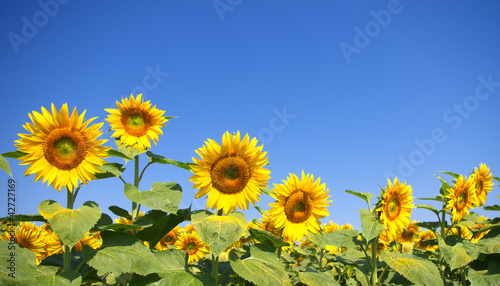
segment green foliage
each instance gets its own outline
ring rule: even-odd
[[[126,197],[133,202],[140,204],[152,209],[162,210],[162,211],[170,213],[176,213],[180,204],[182,196],[182,190],[180,186],[174,182],[164,183],[154,182],[150,191],[139,191],[134,185],[126,183],[124,187],[124,192]]]
[[[34,279],[35,285],[54,286],[77,286],[81,285],[82,277],[79,272],[72,270],[74,271],[68,271],[59,273],[55,275],[39,276]]]
[[[387,263],[390,267],[412,282],[419,285],[443,285],[438,268],[431,262],[407,253],[402,253],[382,251],[380,255],[381,259]]]
[[[225,250],[229,246],[238,241],[246,228],[246,217],[241,213],[236,212],[223,216],[214,215],[207,211],[200,211],[192,213],[191,218],[192,222],[200,237],[204,242],[210,244],[210,249],[215,256],[217,256]]]
[[[6,172],[11,178],[12,176],[12,175],[9,163],[8,162],[1,154],[0,157],[0,168]]]
[[[173,165],[186,170],[191,170],[190,166],[196,164],[192,163],[186,163],[166,158],[162,156],[153,154],[150,150],[145,154],[148,156],[150,163],[169,164]]]
[[[433,212],[438,216],[439,216],[439,211],[437,210],[433,207],[429,205],[421,204],[417,204],[417,208],[425,209],[429,210]]]
[[[326,272],[322,272],[302,271],[304,272],[299,272],[299,274],[300,282],[311,286],[340,286],[340,285],[335,279],[333,272],[330,271]]]
[[[372,239],[373,239],[377,237],[381,232],[385,230],[385,226],[381,223],[379,221],[377,217],[371,212],[365,209],[362,209],[358,212],[360,212],[361,218],[361,226],[363,234],[363,235],[369,244]]]
[[[263,244],[267,247],[274,250],[279,247],[284,246],[289,246],[289,243],[285,242],[282,238],[277,237],[273,234],[267,231],[259,229],[256,229],[250,228],[249,231],[252,238],[258,241]]]
[[[373,198],[373,194],[367,192],[363,193],[359,192],[360,191],[345,190],[345,192],[351,194],[360,198],[361,198],[367,202],[368,206],[369,207],[370,207],[371,199]]]
[[[191,212],[190,208],[186,209],[178,210],[176,214],[168,214],[164,212],[158,210],[149,212],[145,217],[149,218],[153,221],[152,225],[138,232],[136,235],[140,240],[146,241],[150,243],[150,248],[153,249],[164,236],[182,222],[190,219]]]
[[[478,255],[477,248],[472,242],[465,240],[459,241],[455,243],[451,246],[445,243],[445,239],[444,241],[439,235],[437,239],[439,245],[439,249],[448,265],[449,265],[451,270],[457,269],[466,265],[473,261]]]
[[[277,285],[291,285],[290,281],[282,263],[277,258],[275,254],[257,245],[250,246],[250,256],[242,259],[237,255],[235,251],[231,251],[229,255],[230,264],[235,273],[258,286]]]
[[[108,178],[119,177],[125,170],[125,169],[122,164],[116,163],[106,163],[103,165],[97,167],[103,172],[99,173],[95,173],[94,175],[95,175],[97,179],[103,179]]]
[[[51,200],[46,200],[41,203],[38,208],[40,213],[49,223],[54,231],[64,243],[70,247],[72,247],[87,233],[89,229],[93,227],[101,217],[101,211],[96,203],[91,201],[87,201],[79,209],[68,209],[64,208],[56,202]]]

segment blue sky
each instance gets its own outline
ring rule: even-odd
[[[396,176],[412,186],[414,198],[438,195],[440,183],[434,176],[440,169],[467,175],[482,162],[486,163],[496,177],[500,175],[498,124],[500,120],[500,70],[499,3],[492,1],[317,1],[247,1],[243,0],[189,1],[121,1],[119,5],[109,1],[1,1],[0,13],[2,100],[0,119],[3,123],[0,153],[15,150],[13,143],[24,130],[21,126],[29,120],[28,113],[53,103],[59,108],[64,102],[102,123],[108,114],[103,109],[116,107],[115,102],[122,97],[140,93],[168,115],[179,117],[169,121],[159,142],[151,151],[179,161],[189,161],[207,138],[220,142],[224,131],[247,133],[259,139],[269,157],[271,176],[270,185],[281,182],[291,173],[310,172],[327,184],[333,202],[329,209],[331,216],[323,220],[360,226],[358,210],[365,207],[364,201],[343,192],[347,189],[379,195],[388,177]],[[35,213],[41,200],[53,199],[64,205],[67,196],[39,182],[33,184],[34,176],[24,177],[25,166],[10,158],[18,193],[16,213]],[[149,168],[140,186],[140,190],[148,190],[153,182],[178,182],[183,188],[181,207],[205,208],[206,199],[194,200],[190,172],[166,165],[155,165]],[[80,191],[75,207],[94,199],[107,214],[110,204],[131,209],[118,178],[92,182]],[[420,221],[435,220],[428,210],[415,210],[412,217]],[[496,185],[488,197],[487,204],[498,204]],[[259,206],[269,210],[270,198],[262,195]],[[7,190],[8,175],[1,174],[0,187]],[[0,213],[7,214],[5,195],[0,201]],[[245,212],[249,220],[260,215],[252,209]],[[133,173],[130,168],[123,177],[131,183]],[[480,213],[492,217],[493,213],[476,209]],[[111,157],[110,162],[123,162]]]

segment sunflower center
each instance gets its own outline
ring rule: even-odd
[[[215,187],[220,192],[226,194],[236,194],[242,191],[246,186],[250,178],[250,170],[248,165],[244,158],[236,154],[232,154],[221,158],[215,162],[210,173],[214,189]]]
[[[405,241],[409,241],[413,239],[415,235],[415,232],[412,230],[408,230],[402,233],[404,234],[402,236]]]
[[[387,204],[386,211],[386,213],[389,219],[392,220],[393,220],[398,217],[401,211],[401,208],[399,200],[397,197],[392,197]]]
[[[301,223],[307,220],[311,215],[312,202],[308,194],[304,192],[299,190],[291,195],[286,199],[284,207],[286,216],[288,220],[294,223]]]
[[[165,242],[169,243],[169,242],[173,241],[173,237],[171,236],[166,236],[165,238]]]
[[[480,194],[482,193],[483,189],[483,180],[481,180],[483,179],[479,180],[476,184],[477,193]]]
[[[139,110],[133,110],[126,112],[122,115],[122,123],[124,128],[127,133],[131,135],[136,137],[140,137],[146,134],[149,129],[150,125],[150,120],[148,116],[144,113]]]
[[[86,153],[86,146],[84,138],[78,133],[68,128],[58,129],[51,132],[47,137],[44,147],[44,156],[49,164],[63,170],[70,170],[76,167],[85,159]]]
[[[185,247],[186,251],[189,255],[191,255],[195,253],[196,253],[197,249],[197,247],[196,243],[192,242],[188,242]]]
[[[466,204],[467,200],[467,193],[466,191],[462,191],[457,195],[456,206],[457,210],[460,210],[464,208]]]

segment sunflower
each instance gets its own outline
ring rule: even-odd
[[[268,213],[266,212],[261,219],[262,222],[259,223],[257,227],[259,229],[267,231],[278,237],[280,236],[281,230],[281,229],[276,228],[274,223],[270,218]]]
[[[321,229],[322,229],[324,233],[327,233],[335,231],[340,229],[339,225],[337,223],[333,223],[333,221],[330,221],[326,224],[321,225]]]
[[[132,221],[130,219],[122,217],[119,217],[119,219],[114,219],[115,223],[124,224],[132,224]],[[145,212],[143,211],[141,212],[139,212],[137,218],[141,217],[145,215]],[[128,233],[132,233],[132,230],[127,230]],[[138,231],[142,230],[142,228],[140,229],[138,229]],[[129,215],[131,216],[130,212]]]
[[[87,245],[94,249],[95,249],[99,248],[102,244],[102,240],[100,234],[100,232],[87,232],[73,248],[74,251],[82,251],[83,245]]]
[[[438,245],[432,245],[425,241],[427,241],[436,239],[435,233],[431,230],[427,230],[419,232],[415,240],[415,247],[422,250],[431,251],[435,251],[438,247]]]
[[[202,258],[208,253],[210,252],[209,245],[202,241],[200,237],[194,232],[189,233],[184,233],[178,237],[178,239],[174,244],[177,249],[182,250],[187,252],[189,256],[188,259],[188,264],[194,261],[198,261]]]
[[[158,243],[155,248],[160,251],[169,249],[169,245],[171,245],[173,246],[178,239],[178,236],[180,231],[180,227],[177,226],[173,229],[162,238]]]
[[[248,209],[249,203],[255,204],[255,201],[259,202],[259,195],[262,194],[261,188],[267,187],[267,182],[270,178],[270,171],[264,168],[268,163],[266,152],[262,152],[263,145],[257,147],[257,138],[250,140],[247,133],[241,140],[240,131],[233,135],[226,131],[222,138],[222,146],[209,138],[207,144],[195,152],[201,157],[201,160],[193,158],[196,165],[192,166],[191,170],[194,174],[189,180],[194,183],[193,188],[199,189],[194,198],[199,198],[208,194],[207,204],[206,208],[222,210],[224,214],[234,211],[238,207],[244,210]]]
[[[161,129],[169,119],[163,116],[165,111],[157,109],[155,104],[152,108],[150,101],[142,102],[141,98],[142,94],[139,94],[135,99],[131,93],[130,99],[124,98],[121,103],[117,101],[117,105],[118,109],[105,109],[109,114],[106,120],[110,123],[111,128],[114,132],[111,137],[119,137],[121,143],[126,146],[135,147],[142,150],[146,150],[151,148],[150,139],[156,144],[159,139],[159,135],[163,134]]]
[[[331,196],[327,195],[329,191],[324,184],[320,184],[320,177],[315,182],[313,175],[306,174],[302,170],[302,175],[300,180],[295,174],[291,174],[283,184],[274,184],[274,192],[270,195],[277,201],[269,204],[272,208],[268,212],[275,224],[275,228],[283,228],[282,236],[290,238],[293,241],[300,240],[310,232],[317,233],[320,227],[320,223],[319,219],[326,217],[329,213],[326,207],[329,206],[331,201],[326,200]]]
[[[477,202],[476,206],[483,206],[485,202],[487,193],[491,191],[493,187],[494,183],[492,181],[492,175],[489,168],[483,163],[481,163],[479,169],[475,167],[475,172],[471,175],[471,179],[475,187],[478,204]]]
[[[479,203],[478,202],[476,192],[473,183],[472,177],[467,178],[462,175],[460,175],[457,179],[453,188],[447,188],[448,194],[445,196],[448,200],[448,204],[445,210],[452,210],[452,222],[459,222],[467,214],[469,214],[469,208],[472,208]]]
[[[30,250],[36,254],[37,264],[39,264],[41,259],[46,258],[47,254],[45,247],[44,240],[45,233],[39,227],[34,224],[30,222],[21,222],[16,228],[14,238],[11,238],[12,232],[5,232],[5,240],[15,240],[16,243],[22,247]]]
[[[42,179],[59,191],[66,186],[71,192],[78,184],[78,179],[83,183],[97,178],[93,174],[102,172],[98,167],[106,162],[102,159],[108,157],[106,152],[110,147],[99,146],[108,140],[96,140],[102,133],[100,129],[103,123],[88,126],[95,118],[90,119],[84,122],[85,111],[79,116],[75,107],[70,117],[67,104],[63,104],[59,112],[52,103],[52,114],[42,107],[42,114],[33,110],[33,115],[28,114],[32,122],[22,126],[32,134],[17,134],[22,138],[16,141],[18,150],[27,154],[19,158],[21,165],[30,165],[25,172],[25,176],[35,173],[35,181]]]
[[[379,203],[379,208],[375,210],[379,213],[380,220],[392,234],[393,236],[397,237],[397,233],[402,230],[404,226],[411,222],[410,218],[413,207],[414,208],[412,195],[412,190],[410,185],[406,185],[406,182],[400,183],[396,177],[393,184],[388,178],[388,185],[382,193]]]
[[[397,241],[403,243],[413,243],[420,230],[420,227],[416,225],[417,221],[413,221],[406,225],[403,231],[399,233],[398,238],[397,236]]]

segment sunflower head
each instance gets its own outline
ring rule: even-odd
[[[169,245],[173,246],[178,239],[179,234],[180,230],[180,227],[177,226],[173,229],[162,238],[158,243],[155,248],[158,250],[164,250],[169,249]]]
[[[410,215],[411,217],[412,208],[415,208],[413,204],[412,191],[411,186],[406,184],[406,182],[400,183],[396,177],[393,184],[388,178],[388,184],[382,194],[379,201],[377,210],[380,220],[391,233],[395,237],[397,237],[397,233],[401,231],[403,227],[411,222]]]
[[[426,230],[424,231],[420,231],[417,236],[415,240],[415,247],[422,250],[430,251],[434,251],[438,248],[438,244],[430,244],[429,241],[431,240],[435,240],[436,238],[435,233],[431,230]]]
[[[472,183],[475,189],[476,194],[477,198],[477,202],[476,206],[483,206],[485,202],[487,194],[492,190],[494,184],[492,181],[492,175],[489,168],[483,163],[481,163],[479,168],[475,168],[475,172],[471,176]]]
[[[45,245],[45,232],[33,223],[29,222],[21,222],[16,228],[14,237],[11,237],[12,232],[5,232],[4,236],[6,240],[14,241],[23,248],[28,249],[35,253],[37,261],[37,265],[44,258],[47,256],[47,251]]]
[[[460,175],[456,180],[454,187],[447,189],[448,193],[445,197],[448,199],[446,210],[452,210],[452,220],[454,223],[460,221],[467,214],[469,214],[469,209],[478,204],[477,196],[473,182],[472,177],[467,178],[462,175]]]
[[[210,252],[209,245],[202,241],[196,232],[192,232],[190,233],[184,233],[180,235],[174,245],[178,249],[182,250],[188,253],[188,264],[194,261],[198,261]]]
[[[159,139],[159,135],[163,134],[161,129],[169,119],[163,116],[165,111],[157,109],[156,105],[152,107],[150,101],[142,102],[141,98],[142,94],[139,94],[135,99],[133,95],[128,98],[121,99],[121,103],[117,101],[117,105],[118,109],[105,109],[109,114],[106,120],[110,123],[111,128],[114,132],[111,137],[119,137],[120,142],[125,146],[134,147],[141,150],[146,150],[151,148],[151,139],[156,144]]]
[[[419,230],[420,232],[420,227],[416,225],[417,221],[414,221],[414,222],[407,224],[402,232],[400,232],[397,238],[397,241],[403,243],[408,243],[406,242],[412,243],[418,234]]]
[[[310,232],[317,233],[320,227],[320,222],[319,220],[329,215],[327,208],[330,204],[328,192],[324,184],[320,184],[320,177],[315,181],[313,175],[306,174],[302,170],[302,176],[300,180],[295,174],[291,174],[283,184],[274,184],[274,193],[270,195],[277,201],[268,205],[272,207],[268,212],[276,228],[283,228],[282,236],[289,238],[293,241],[300,240]]]
[[[42,114],[35,111],[29,115],[32,122],[22,126],[31,133],[27,134],[18,134],[21,138],[15,144],[19,151],[27,154],[19,158],[21,165],[30,165],[25,172],[25,175],[35,174],[35,181],[42,179],[58,191],[67,187],[71,192],[78,184],[78,180],[84,183],[97,178],[93,175],[102,171],[98,167],[106,162],[102,159],[108,157],[106,151],[111,147],[100,146],[108,140],[96,140],[103,133],[99,130],[104,123],[89,125],[95,118],[84,121],[85,110],[80,116],[75,107],[70,116],[66,103],[61,108],[59,112],[52,103],[51,113],[42,107]]]
[[[268,164],[266,152],[262,152],[263,145],[256,147],[257,139],[253,138],[251,141],[247,133],[242,139],[239,131],[232,136],[228,131],[222,136],[222,146],[210,139],[204,143],[207,145],[195,151],[202,159],[192,158],[196,165],[192,166],[191,170],[194,174],[190,179],[194,184],[193,188],[199,189],[194,198],[199,198],[208,195],[206,208],[222,210],[224,214],[234,211],[238,207],[244,210],[248,209],[249,201],[253,204],[259,201],[259,195],[262,194],[261,188],[267,187],[267,182],[270,178],[270,171],[263,167]]]

